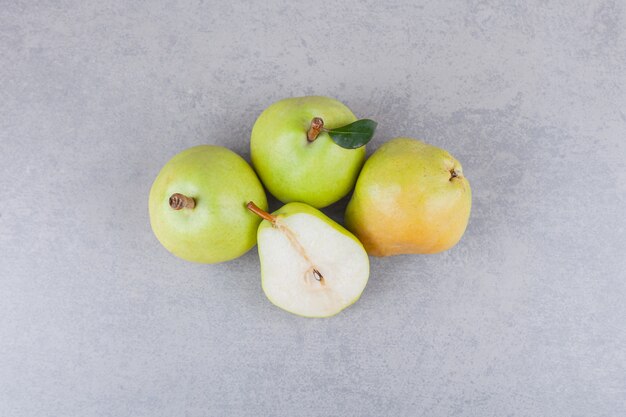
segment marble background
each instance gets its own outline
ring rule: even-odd
[[[0,12],[0,416],[618,416],[626,413],[626,3],[619,1],[344,1],[329,3],[284,1],[26,1],[4,0]],[[261,110],[280,98],[312,94],[329,95],[344,101],[358,115],[380,121],[369,154],[392,136],[410,135],[447,149],[461,161],[473,188],[473,212],[466,235],[455,249],[438,255],[371,259],[371,280],[359,303],[329,320],[305,320],[272,307],[261,292],[258,259],[255,249],[236,261],[213,266],[189,264],[168,254],[151,234],[146,200],[153,177],[170,157],[189,146],[206,143],[226,145],[249,159],[249,131]],[[341,220],[345,199],[327,211]]]

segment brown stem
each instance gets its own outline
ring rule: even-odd
[[[265,220],[270,221],[273,225],[276,221],[276,217],[266,212],[257,206],[251,201],[247,203],[246,207],[251,211],[259,216]]]
[[[186,208],[193,209],[195,206],[195,200],[192,198],[179,193],[174,193],[169,199],[169,204],[172,209],[176,210],[180,210]]]
[[[309,142],[313,142],[317,137],[322,130],[324,126],[324,122],[322,118],[318,117],[314,117],[311,122],[310,127],[307,133],[307,139]]]

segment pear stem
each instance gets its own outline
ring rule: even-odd
[[[318,137],[319,133],[323,130],[324,124],[324,122],[322,118],[318,117],[314,117],[311,122],[310,127],[307,133],[307,139],[309,142],[313,142]]]
[[[195,200],[192,198],[179,193],[174,193],[169,199],[169,204],[172,209],[176,210],[180,210],[186,208],[193,209],[195,206]]]
[[[263,219],[275,224],[276,220],[276,216],[274,216],[266,212],[257,206],[251,201],[246,204],[247,209],[251,211],[256,214]]]

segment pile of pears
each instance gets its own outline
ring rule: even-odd
[[[393,139],[384,144],[366,161],[365,144],[372,138],[377,123],[368,119],[358,120],[347,106],[329,97],[309,96],[280,100],[264,110],[253,127],[250,144],[253,169],[241,156],[222,146],[202,145],[188,149],[173,157],[162,169],[153,183],[149,198],[149,210],[152,229],[163,246],[176,256],[193,262],[218,263],[236,259],[258,244],[263,292],[272,303],[288,312],[307,317],[328,317],[338,313],[358,300],[367,283],[369,275],[369,255],[430,254],[448,250],[459,241],[467,226],[471,207],[471,190],[460,163],[444,150],[407,137]],[[345,228],[329,218],[319,210],[339,200],[353,191],[345,213]],[[269,213],[265,189],[286,205],[273,213]]]

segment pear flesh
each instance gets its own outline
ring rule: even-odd
[[[295,314],[307,317],[328,317],[338,313],[358,300],[367,283],[369,275],[369,259],[362,245],[353,235],[317,210],[303,203],[290,203],[274,214],[273,221],[262,221],[258,233],[258,247],[261,264],[262,286],[267,298],[278,307]]]

